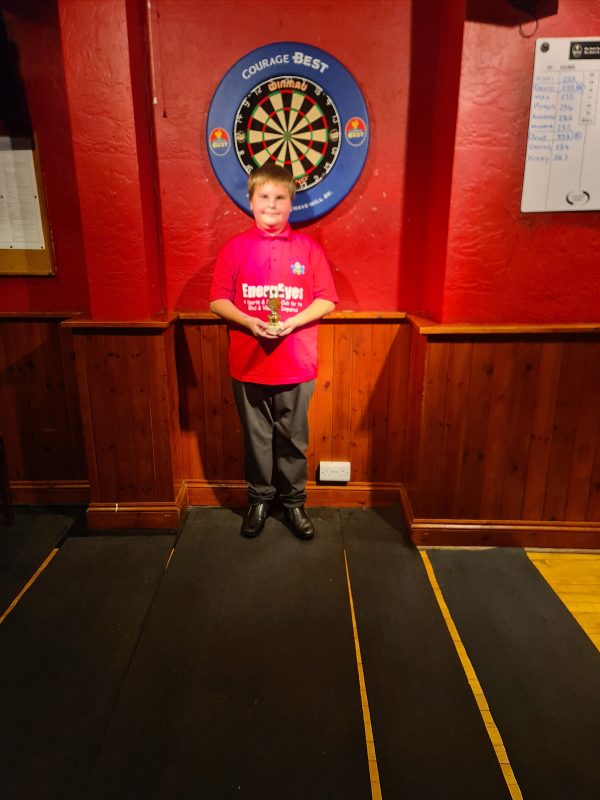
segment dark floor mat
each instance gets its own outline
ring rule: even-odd
[[[164,800],[243,798],[298,800],[365,800],[371,794],[338,512],[333,510],[313,511],[319,534],[312,542],[298,542],[281,522],[271,518],[259,539],[242,539],[239,534],[241,517],[226,509],[194,509],[188,518],[144,632],[104,744],[86,798]]]
[[[447,603],[487,698],[493,716],[502,736],[517,780],[526,800],[597,799],[600,795],[600,759],[597,752],[600,739],[600,654],[521,549],[493,549],[482,551],[430,551],[430,558]]]
[[[55,547],[59,545],[75,521],[73,516],[53,513],[42,513],[34,511],[16,509],[12,526],[0,527],[0,615],[4,612]]]
[[[125,538],[115,536],[68,540],[46,569],[0,627],[0,794],[4,800],[80,800],[142,627],[166,565],[174,536]]]
[[[376,511],[344,510],[340,511],[347,554],[383,799],[422,800],[450,800],[467,797],[471,800],[487,800],[510,797],[485,726],[429,582],[419,553],[401,533],[399,511],[382,509]]]

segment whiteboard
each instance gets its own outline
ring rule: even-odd
[[[530,109],[528,137],[521,206],[522,212],[579,211],[600,210],[600,112],[598,106],[600,79],[600,37],[537,39]]]

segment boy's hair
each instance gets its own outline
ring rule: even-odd
[[[253,194],[259,186],[270,181],[284,185],[288,188],[291,200],[294,200],[296,192],[296,186],[294,178],[288,170],[271,162],[267,162],[262,166],[256,169],[249,175],[248,182],[248,191],[249,199],[252,200]]]

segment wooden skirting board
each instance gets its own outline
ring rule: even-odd
[[[491,546],[600,549],[600,523],[567,521],[519,520],[428,519],[415,517],[407,487],[401,484],[359,482],[336,486],[308,482],[308,505],[314,507],[383,507],[399,502],[413,543],[419,546],[460,546],[487,547]],[[246,484],[242,481],[211,481],[189,480],[181,483],[176,499],[172,502],[90,503],[87,510],[87,523],[92,530],[131,529],[179,529],[187,505],[242,507],[247,503]],[[90,493],[89,483],[82,481],[12,481],[10,487],[12,500],[15,505],[79,505],[89,503]]]
[[[188,494],[186,482],[182,480],[175,500],[171,502],[150,502],[92,503],[88,506],[87,515],[87,523],[89,528],[94,530],[127,529],[151,529],[178,530],[183,520],[183,516],[188,503]]]
[[[9,487],[13,504],[18,505],[80,505],[87,504],[90,499],[90,486],[89,481],[60,481],[10,481]]]
[[[91,503],[87,511],[87,523],[89,528],[93,530],[134,529],[151,529],[178,530],[181,522],[182,510],[174,503],[167,503],[142,502],[122,504],[117,503],[110,505]]]
[[[346,485],[318,485],[310,480],[307,484],[308,506],[343,507],[377,507],[388,506],[398,502],[401,485],[388,483],[366,483],[357,482]],[[247,503],[246,483],[242,481],[226,481],[218,482],[194,480],[187,480],[189,505],[244,507]]]
[[[530,520],[480,520],[458,519],[431,519],[415,517],[407,489],[403,486],[400,490],[400,498],[403,512],[413,543],[419,546],[441,546],[488,547],[492,546],[581,549],[600,549],[600,523],[593,522]]]

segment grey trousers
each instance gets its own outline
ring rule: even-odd
[[[308,409],[315,385],[314,380],[297,384],[273,386],[242,382],[232,379],[233,391],[244,432],[244,469],[250,503],[271,502],[277,493],[284,507],[302,506],[306,500],[306,482],[308,475],[306,453],[308,442]]]

